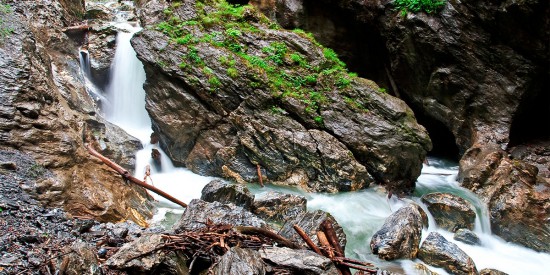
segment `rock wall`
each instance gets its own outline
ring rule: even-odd
[[[183,1],[180,5],[158,0],[148,2],[142,6],[140,17],[145,30],[134,37],[132,43],[147,72],[146,107],[153,121],[153,127],[167,153],[176,163],[185,165],[197,173],[231,178],[237,181],[258,181],[258,169],[266,180],[277,183],[299,185],[308,190],[331,192],[364,188],[375,182],[386,184],[391,189],[402,192],[410,192],[420,171],[421,164],[431,144],[424,129],[417,124],[412,112],[404,102],[381,92],[376,84],[348,73],[332,51],[324,48],[303,33],[281,30],[250,6],[238,9],[217,1],[207,2]]]
[[[87,129],[104,129],[102,133],[89,133],[104,136],[113,127],[98,116],[93,102],[87,94],[79,70],[77,45],[62,30],[70,22],[76,22],[83,7],[75,2],[27,1],[3,1],[11,6],[11,11],[1,15],[4,21],[3,25],[14,30],[0,41],[0,148],[17,150],[30,154],[40,164],[39,168],[51,170],[55,176],[49,179],[36,182],[36,186],[29,190],[33,196],[48,206],[61,207],[73,215],[93,217],[103,221],[118,221],[129,219],[144,225],[147,218],[151,216],[151,205],[144,190],[125,184],[118,175],[88,154],[83,144],[83,125],[90,125]],[[126,160],[128,167],[133,161],[123,154],[133,154],[133,152],[121,152],[120,145],[126,141],[110,141],[105,138],[101,149]],[[122,147],[135,151],[136,146]],[[121,138],[127,134],[121,133]]]

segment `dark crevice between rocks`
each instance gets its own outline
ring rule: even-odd
[[[522,101],[516,113],[513,117],[510,130],[509,142],[508,147],[512,147],[521,144],[527,144],[538,141],[545,141],[550,140],[550,92],[550,75],[541,74],[539,81],[535,81],[535,83],[542,83],[541,87],[535,87]]]
[[[389,67],[390,64],[385,40],[382,36],[378,27],[376,25],[358,21],[352,11],[341,8],[336,1],[324,1],[323,5],[319,4],[318,0],[305,0],[303,5],[304,11],[304,22],[297,26],[282,26],[286,28],[301,28],[308,32],[312,32],[317,41],[324,46],[331,48],[339,55],[340,59],[346,63],[350,72],[355,72],[361,77],[373,80],[381,87],[389,91],[392,91],[389,77],[386,72],[385,67]]]

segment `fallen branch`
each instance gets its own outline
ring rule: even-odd
[[[319,248],[309,237],[303,230],[301,227],[296,224],[293,227],[294,229],[298,234],[306,243],[310,248],[318,254],[322,256],[324,256]]]
[[[247,235],[261,235],[269,238],[286,247],[294,249],[299,249],[302,248],[291,241],[273,232],[266,229],[256,227],[244,226],[236,226],[235,229],[238,232]]]
[[[328,241],[325,234],[321,231],[318,231],[317,234],[318,239],[323,249],[323,255],[331,259],[334,258],[334,250]]]
[[[332,224],[329,220],[325,220],[320,224],[321,229],[325,234],[331,246],[335,249],[335,253],[337,257],[345,257],[345,253],[343,249],[340,245],[338,238]],[[343,275],[351,275],[351,272],[348,266],[349,265],[341,264],[336,264],[336,266]]]
[[[168,200],[186,208],[187,204],[179,200],[159,189],[140,180],[133,176],[126,170],[120,166],[99,153],[89,144],[87,144],[86,147],[90,154],[100,159],[104,163],[111,168],[121,175],[125,179],[131,181],[131,182],[149,190],[167,199]]]

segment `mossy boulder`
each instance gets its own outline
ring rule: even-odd
[[[159,134],[161,145],[176,164],[183,165],[198,173],[229,178],[239,181],[259,181],[259,175],[270,182],[298,185],[308,190],[333,192],[362,189],[374,182],[386,184],[392,189],[407,192],[412,190],[427,151],[431,149],[431,143],[424,128],[417,124],[412,112],[403,101],[385,94],[375,83],[350,73],[332,50],[322,47],[309,35],[300,30],[290,31],[281,29],[251,6],[233,6],[223,1],[184,1],[172,3],[155,0],[143,4],[141,18],[145,29],[134,37],[132,43],[147,72],[146,107],[152,119],[154,130]]]

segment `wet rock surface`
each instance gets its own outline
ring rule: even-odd
[[[507,273],[503,272],[500,271],[495,269],[491,269],[485,268],[486,269],[482,269],[479,273],[481,275],[508,275]]]
[[[461,161],[459,176],[463,186],[471,190],[482,198],[487,205],[491,218],[491,229],[493,233],[508,241],[521,244],[538,251],[550,251],[550,209],[550,183],[544,178],[537,176],[537,168],[521,160],[510,159],[506,152],[496,145],[491,146],[476,146],[467,151]]]
[[[319,242],[316,234],[319,230],[321,224],[326,220],[331,222],[342,247],[344,249],[347,242],[345,233],[341,227],[330,213],[320,210],[316,210],[316,211],[304,213],[285,223],[279,234],[284,237],[296,243],[301,244],[305,247],[306,245],[303,240],[296,232],[292,226],[296,224],[302,228],[307,235],[311,238],[313,242],[319,246],[321,246]]]
[[[264,18],[251,8],[246,8],[246,18],[259,32],[240,31],[233,36],[227,34],[221,25],[185,26],[182,31],[199,38],[216,31],[221,32],[220,41],[228,40],[225,45],[245,45],[241,54],[208,42],[190,42],[186,45],[170,44],[171,38],[154,27],[169,19],[159,13],[167,8],[182,21],[198,19],[194,1],[183,1],[180,6],[169,7],[164,1],[155,0],[143,4],[141,22],[146,23],[145,30],[134,37],[132,43],[144,65],[149,80],[146,84],[146,107],[151,115],[155,132],[159,133],[161,145],[177,164],[184,164],[196,173],[227,177],[239,181],[258,181],[257,166],[266,179],[274,182],[301,186],[307,190],[335,192],[361,189],[376,181],[382,182],[399,191],[411,191],[425,155],[431,144],[423,128],[417,124],[411,111],[402,101],[380,92],[373,82],[353,77],[346,88],[322,87],[326,84],[321,76],[311,86],[312,94],[305,97],[322,95],[327,101],[313,99],[316,108],[299,97],[274,95],[268,75],[263,71],[256,72],[244,55],[263,59],[269,56],[263,49],[274,43],[283,43],[289,53],[298,53],[312,66],[327,66],[331,61],[324,57],[323,49],[307,38],[292,32],[270,29],[263,22]],[[282,60],[279,65],[288,74],[304,77],[292,62]],[[181,62],[190,54],[199,58]],[[235,73],[227,73],[228,67],[234,68]],[[203,73],[204,66],[208,68],[208,75]],[[198,66],[192,63],[200,59]],[[209,7],[213,12],[218,8]]]
[[[428,264],[433,266],[442,268],[453,274],[477,274],[478,272],[472,259],[457,246],[453,243],[449,242],[442,236],[439,233],[431,232],[421,245],[418,255],[418,258]]]
[[[422,202],[426,204],[428,209],[434,218],[438,226],[449,231],[454,232],[461,228],[473,230],[475,222],[476,214],[472,205],[467,201],[455,195],[447,193],[430,193],[421,197]]]
[[[467,229],[465,229],[461,228],[456,231],[453,237],[454,240],[457,240],[467,244],[474,245],[479,245],[482,243],[481,242],[478,236],[473,232]]]
[[[285,267],[294,272],[298,272],[301,274],[309,274],[322,275],[337,274],[338,271],[332,262],[327,258],[319,255],[314,252],[307,250],[293,250],[288,248],[270,247],[271,248],[266,248],[259,251],[261,256],[265,261],[276,264],[276,265]]]
[[[306,212],[307,206],[307,201],[305,197],[291,194],[287,194],[271,191],[264,194],[256,195],[252,207],[252,212],[259,216],[259,217],[268,221],[280,223],[282,224],[299,216]]]
[[[224,204],[217,202],[213,202],[211,203],[196,199],[194,199],[189,204],[181,218],[172,228],[177,232],[187,230],[194,230],[205,227],[208,222],[217,223],[222,223],[231,224],[235,226],[250,226],[268,228],[267,223],[255,215],[241,207],[230,204]]]
[[[254,195],[251,194],[247,187],[241,184],[234,184],[220,180],[213,180],[204,187],[202,191],[201,200],[209,202],[219,202],[223,204],[231,203],[244,208],[245,209],[250,210],[251,207],[254,200]]]
[[[370,242],[371,251],[380,258],[386,260],[392,260],[404,258],[408,259],[412,259],[416,258],[419,248],[422,232],[424,225],[424,220],[427,221],[427,217],[422,208],[415,204],[410,204],[401,208],[388,217],[381,229],[374,234]]]
[[[224,255],[220,258],[217,264],[213,269],[213,274],[219,275],[223,275],[227,274],[229,275],[252,274],[264,275],[268,269],[266,265],[262,260],[258,251],[248,249],[244,249],[237,247],[233,247]]]

